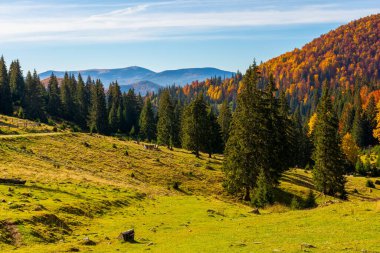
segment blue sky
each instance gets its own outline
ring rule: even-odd
[[[255,57],[258,61],[264,61],[287,51],[300,47],[314,38],[352,20],[380,12],[380,0],[340,0],[332,1],[318,0],[314,1],[306,0],[193,0],[121,1],[117,0],[103,1],[96,0],[88,1],[64,1],[52,0],[6,1],[0,0],[0,54],[4,55],[8,63],[15,58],[19,59],[25,71],[35,69],[40,72],[52,69],[57,70],[76,70],[92,68],[115,68],[137,65],[157,71],[191,67],[214,67],[234,71],[239,70],[244,71]]]

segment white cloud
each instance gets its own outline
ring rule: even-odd
[[[251,9],[247,8],[231,11],[223,9],[213,11],[206,6],[201,11],[194,8],[189,8],[190,4],[186,1],[187,9],[179,9],[180,2],[160,2],[139,4],[132,6],[109,5],[110,10],[99,12],[99,8],[82,11],[70,12],[72,5],[62,5],[55,9],[50,8],[49,5],[40,5],[38,9],[31,5],[0,5],[0,13],[5,13],[13,11],[13,15],[0,15],[0,42],[29,41],[71,41],[75,42],[126,41],[168,39],[189,37],[194,30],[204,34],[208,38],[207,32],[216,29],[226,29],[238,27],[253,27],[273,25],[309,24],[318,23],[342,23],[368,15],[380,12],[380,8],[346,9],[339,8],[328,5],[302,6],[295,9],[285,10],[278,8]]]

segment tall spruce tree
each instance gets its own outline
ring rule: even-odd
[[[6,64],[3,56],[1,56],[0,61],[0,113],[8,115],[11,115],[13,112],[12,98],[11,91],[9,83],[9,79]]]
[[[169,91],[166,89],[162,91],[159,100],[158,114],[157,133],[157,140],[159,144],[165,145],[169,148],[172,148],[174,144],[174,109],[170,95]]]
[[[230,126],[232,119],[232,115],[230,107],[228,103],[228,102],[227,98],[222,104],[220,110],[218,118],[218,122],[220,126],[222,135],[223,143],[225,144],[227,141],[229,136]]]
[[[24,79],[19,61],[17,60],[11,63],[9,71],[9,80],[11,91],[13,101],[15,105],[20,106],[24,106],[24,100],[25,84]]]
[[[128,92],[123,94],[123,112],[122,119],[121,130],[126,133],[130,133],[131,129],[134,128],[135,135],[138,131],[138,122],[139,114],[137,102],[137,98],[135,94],[133,89],[130,89]]]
[[[55,116],[59,116],[60,114],[61,105],[60,98],[60,92],[58,84],[58,81],[55,75],[52,73],[49,80],[47,90],[48,95],[47,106],[47,111],[50,115]]]
[[[199,94],[185,109],[183,114],[181,131],[182,133],[181,139],[182,145],[185,149],[192,151],[199,158],[201,151],[205,151],[207,146],[208,130],[209,125],[208,120],[207,106],[204,100],[203,94]]]
[[[212,109],[210,107],[208,114],[208,136],[207,140],[206,151],[209,155],[209,158],[211,158],[212,154],[218,153],[222,153],[223,151],[223,146],[224,148],[223,142],[221,128],[218,122],[217,123],[217,118],[214,113]]]
[[[140,125],[140,137],[149,141],[149,142],[155,139],[156,135],[156,125],[153,108],[150,98],[147,98],[143,108],[139,119]]]
[[[111,83],[108,92],[108,119],[110,130],[110,131],[115,133],[116,132],[121,129],[122,105],[122,96],[121,92],[120,87],[116,81],[115,83]]]
[[[62,108],[62,114],[63,118],[70,120],[74,119],[75,112],[74,114],[75,107],[74,98],[75,100],[75,95],[73,92],[73,88],[72,79],[66,71],[60,87],[60,91]]]
[[[87,124],[88,109],[89,105],[87,101],[87,93],[86,86],[84,82],[80,73],[78,75],[78,81],[76,82],[76,86],[74,99],[75,109],[75,116],[74,120],[80,127],[85,128],[86,128]]]
[[[47,120],[45,112],[46,108],[45,101],[45,95],[46,91],[44,87],[41,83],[36,71],[34,71],[33,75],[29,72],[28,72],[25,83],[26,88],[25,95],[25,104],[26,110],[25,114],[27,118],[38,120],[45,122]]]
[[[104,92],[104,88],[102,82],[98,79],[95,84],[95,85],[92,86],[91,93],[91,104],[90,108],[88,126],[91,132],[95,132],[100,133],[102,134],[107,133],[108,129],[107,113],[105,93]]]
[[[344,167],[344,156],[342,153],[340,145],[340,138],[338,132],[338,120],[335,112],[333,109],[329,92],[326,83],[323,88],[322,97],[317,110],[317,123],[315,127],[314,145],[315,147],[313,155],[313,159],[315,163],[313,174],[314,182],[317,189],[325,194],[344,198],[346,193],[345,190],[345,183],[346,181],[344,175],[345,168]]]
[[[274,87],[273,83],[269,83],[265,91],[257,89],[257,87],[260,77],[258,73],[258,67],[255,63],[249,67],[243,78],[237,100],[237,106],[232,119],[230,135],[225,150],[225,160],[223,168],[226,176],[225,186],[229,192],[234,193],[244,192],[244,198],[247,202],[251,200],[251,191],[254,190],[254,196],[264,196],[259,192],[265,189],[270,189],[277,185],[280,176],[286,165],[280,160],[284,155],[284,148],[282,143],[280,134],[284,134],[284,130],[279,113],[278,101],[273,96]],[[271,203],[271,196],[264,194],[266,197],[266,203]],[[258,185],[258,180],[260,174],[260,185]],[[268,185],[263,185],[263,182]]]
[[[364,136],[364,122],[362,118],[362,112],[361,105],[355,110],[355,114],[353,122],[352,131],[352,136],[356,143],[359,147],[363,147],[365,143]]]

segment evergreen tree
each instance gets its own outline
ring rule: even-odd
[[[122,105],[122,95],[120,89],[120,87],[117,82],[115,83],[111,83],[111,84],[108,91],[108,120],[111,133],[112,132],[116,132],[121,129]]]
[[[174,144],[174,110],[170,96],[169,92],[166,88],[161,94],[159,101],[158,113],[157,136],[157,140],[159,144],[166,145],[169,149],[170,147],[171,149]]]
[[[10,115],[13,113],[12,98],[11,91],[9,83],[9,79],[6,65],[3,55],[0,59],[0,113],[8,115]]]
[[[232,115],[231,110],[228,103],[228,100],[226,100],[222,103],[221,108],[219,113],[218,122],[219,124],[221,129],[223,142],[224,144],[228,142],[227,141],[229,136],[230,125],[232,120]]]
[[[173,124],[173,145],[176,147],[181,147],[181,124],[183,108],[181,101],[178,98],[177,103],[175,103],[173,119],[174,123]]]
[[[313,172],[315,185],[318,190],[326,194],[335,196],[337,195],[343,198],[345,197],[345,193],[344,162],[344,157],[341,150],[338,129],[338,119],[332,107],[332,104],[327,85],[324,85],[321,101],[318,106],[317,113],[317,124],[315,127],[315,135],[314,142],[315,149],[313,155],[313,159],[315,163]]]
[[[26,88],[25,95],[25,113],[26,117],[32,119],[36,120],[40,120],[44,122],[46,121],[45,108],[45,89],[41,83],[36,71],[34,71],[33,75],[29,72],[28,72],[25,83]]]
[[[190,150],[198,157],[200,156],[200,151],[205,151],[207,145],[208,131],[208,123],[207,106],[204,100],[203,94],[199,94],[185,109],[183,114],[181,131],[182,129],[182,140],[181,138],[182,145],[185,149]]]
[[[24,106],[24,100],[25,84],[23,75],[21,69],[21,67],[18,60],[11,62],[9,73],[9,80],[11,91],[13,101],[15,105],[20,106]]]
[[[207,142],[206,151],[209,155],[209,158],[211,158],[211,155],[215,153],[222,153],[223,151],[223,142],[221,128],[214,113],[212,109],[210,109],[208,113],[208,135]]]
[[[366,109],[364,113],[364,118],[363,122],[364,126],[363,128],[364,134],[364,146],[375,145],[377,144],[376,139],[372,136],[373,131],[376,127],[376,104],[374,96],[371,96],[367,105]]]
[[[257,180],[260,173],[269,163],[267,144],[267,139],[269,135],[267,127],[268,121],[267,107],[261,92],[257,87],[259,79],[258,68],[255,63],[249,67],[243,79],[240,88],[240,92],[237,98],[237,106],[233,116],[230,131],[230,135],[227,142],[225,150],[225,160],[223,168],[226,176],[226,180],[225,185],[228,191],[232,193],[238,193],[244,190],[244,198],[247,202],[251,200],[250,192],[257,187]]]
[[[361,112],[361,106],[355,110],[355,115],[352,128],[352,136],[356,143],[359,147],[363,147],[364,145],[364,123],[362,119]]]
[[[156,131],[156,125],[153,108],[151,101],[148,97],[141,112],[140,119],[140,135],[142,139],[145,139],[149,141],[149,142],[155,139]]]
[[[60,114],[61,105],[60,100],[60,91],[58,85],[58,81],[55,75],[52,73],[49,80],[47,90],[48,96],[47,107],[47,111],[50,115],[55,116],[59,116]]]
[[[87,101],[88,97],[88,96],[85,84],[80,73],[78,75],[78,80],[76,83],[76,87],[75,91],[76,91],[74,100],[75,108],[75,115],[74,119],[77,124],[83,128],[86,128],[87,123],[88,109],[89,105]]]
[[[94,86],[92,86],[91,93],[91,104],[90,108],[88,126],[91,132],[95,132],[100,133],[102,134],[107,133],[108,128],[107,119],[107,115],[106,102],[103,84],[100,80],[96,80],[96,82]]]
[[[135,129],[135,133],[137,134],[138,126],[138,121],[139,115],[137,102],[137,98],[135,94],[133,89],[130,89],[127,94],[123,93],[123,111],[122,122],[121,127],[123,132],[128,133],[131,131],[132,127],[136,128]]]
[[[61,102],[62,108],[62,114],[63,118],[70,120],[74,119],[75,112],[74,114],[75,107],[74,98],[75,98],[72,87],[72,82],[71,75],[70,77],[66,71],[62,83],[60,87]]]

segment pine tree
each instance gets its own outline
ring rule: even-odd
[[[33,75],[29,72],[28,72],[25,83],[26,88],[25,95],[25,104],[26,110],[25,114],[27,118],[38,120],[45,122],[46,121],[45,106],[45,95],[46,91],[41,83],[36,71],[34,71]]]
[[[161,94],[159,101],[158,113],[157,136],[157,140],[159,144],[165,145],[169,148],[172,148],[174,144],[174,110],[170,96],[169,92],[166,88]]]
[[[174,116],[173,131],[173,145],[176,147],[181,147],[181,124],[183,108],[181,101],[178,98],[177,102],[174,107],[174,113],[173,118]]]
[[[224,144],[227,143],[228,138],[229,136],[230,126],[232,119],[232,115],[231,110],[228,103],[228,100],[226,100],[222,103],[218,118],[218,122],[220,126],[222,134],[223,142]]]
[[[123,112],[122,119],[121,130],[126,133],[129,133],[133,126],[135,129],[135,134],[137,134],[138,130],[138,122],[139,114],[138,109],[137,98],[135,94],[133,89],[130,89],[127,94],[125,92],[123,95]]]
[[[77,124],[82,128],[86,128],[87,123],[88,109],[89,104],[87,102],[87,92],[85,84],[80,73],[78,75],[78,80],[76,84],[76,88],[75,91],[76,91],[74,100],[75,108],[75,115],[74,119]]]
[[[90,108],[88,126],[91,132],[95,132],[100,133],[102,134],[107,133],[108,127],[107,115],[106,102],[103,84],[100,80],[96,80],[96,82],[94,86],[92,86],[91,93],[91,104]]]
[[[122,105],[122,95],[120,89],[120,87],[117,82],[115,83],[111,83],[108,92],[108,119],[110,130],[110,131],[115,133],[116,132],[121,129]]]
[[[374,96],[371,96],[367,105],[366,109],[364,113],[364,123],[363,121],[364,127],[363,126],[364,136],[364,146],[375,145],[377,144],[376,140],[373,136],[373,131],[376,127],[376,104]]]
[[[217,153],[222,153],[223,151],[223,142],[221,128],[214,113],[212,109],[210,109],[208,113],[208,136],[207,141],[206,152],[209,154],[209,158],[211,158],[211,155]]]
[[[363,147],[364,145],[364,124],[361,113],[361,111],[362,113],[361,106],[355,110],[355,115],[352,128],[352,136],[356,143],[359,147]]]
[[[15,105],[20,106],[24,106],[24,100],[25,84],[23,75],[21,69],[21,67],[18,60],[11,62],[9,73],[9,80],[11,91],[13,101]]]
[[[204,100],[203,94],[199,94],[185,109],[183,114],[181,131],[182,133],[181,139],[182,145],[185,149],[192,151],[198,157],[200,156],[200,152],[205,150],[207,145],[208,131],[208,123],[207,106]]]
[[[62,108],[62,114],[63,118],[70,120],[74,119],[75,112],[74,114],[75,107],[74,98],[75,98],[72,87],[72,82],[71,75],[70,77],[66,71],[62,83],[60,87],[60,91]]]
[[[263,165],[268,163],[266,144],[267,132],[267,116],[265,113],[265,104],[261,95],[261,91],[258,90],[257,85],[259,79],[258,68],[254,62],[246,72],[239,88],[240,92],[237,98],[237,106],[233,116],[230,130],[230,134],[225,149],[225,160],[223,168],[226,176],[225,186],[230,193],[238,193],[244,190],[244,198],[247,202],[251,200],[250,192],[257,186],[258,177]]]
[[[153,108],[151,101],[148,97],[141,112],[140,119],[140,135],[142,139],[145,139],[149,141],[149,142],[155,139],[156,131],[156,125]]]
[[[48,96],[47,107],[47,111],[50,115],[55,116],[59,116],[60,114],[61,105],[60,100],[60,91],[58,85],[58,81],[55,75],[52,73],[49,80],[47,90]]]
[[[317,189],[322,192],[333,196],[337,195],[344,198],[346,193],[344,188],[345,184],[344,171],[344,157],[341,150],[338,129],[338,119],[332,107],[332,104],[327,85],[324,85],[321,101],[318,106],[317,113],[317,124],[315,128],[315,135],[314,142],[315,149],[313,155],[313,159],[315,163],[313,172],[314,176],[314,182]]]
[[[3,55],[0,59],[0,113],[8,115],[11,115],[13,112],[12,98],[11,91],[9,83],[9,79],[6,65]]]

